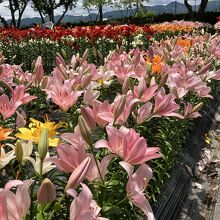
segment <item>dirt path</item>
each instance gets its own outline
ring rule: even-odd
[[[201,159],[196,163],[195,172],[193,173],[193,177],[189,187],[189,193],[184,203],[182,212],[180,218],[182,220],[220,220],[220,192],[219,188],[220,180],[220,108],[219,106],[216,113],[212,124],[211,125],[210,130],[205,138],[204,138],[208,144],[204,144],[204,146],[202,150]]]

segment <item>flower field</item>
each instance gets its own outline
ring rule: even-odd
[[[170,170],[178,160],[178,155],[198,117],[202,117],[201,110],[217,94],[220,77],[220,49],[219,22],[213,27],[206,24],[180,21],[175,22],[141,26],[134,25],[81,27],[45,29],[38,27],[23,30],[15,29],[0,29],[0,107],[0,220],[35,219],[68,219],[72,220],[93,219],[155,219],[150,205],[159,202],[158,198],[169,178]]]

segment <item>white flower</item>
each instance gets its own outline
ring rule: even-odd
[[[33,141],[31,140],[27,141],[20,141],[21,144],[23,149],[23,156],[22,160],[25,161],[26,161],[27,158],[30,157],[31,153],[32,155],[33,147]],[[11,147],[15,153],[15,146],[11,144],[6,144],[6,145]]]
[[[15,158],[14,150],[12,150],[7,153],[5,153],[5,151],[3,147],[1,147],[0,150],[1,150],[0,161],[0,169],[1,169],[7,165],[11,160]]]
[[[35,152],[36,158],[36,160],[35,160],[31,157],[26,157],[26,159],[30,161],[32,164],[36,173],[40,174],[40,166],[41,160],[40,160],[38,152]],[[43,164],[42,174],[44,174],[48,172],[57,166],[53,165],[52,164],[52,163],[48,161],[45,161],[44,159]],[[50,157],[49,152],[48,152],[45,159]]]

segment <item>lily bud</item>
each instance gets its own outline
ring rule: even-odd
[[[59,64],[63,64],[61,65],[65,66],[65,61],[61,55],[62,54],[57,53],[56,60],[56,65],[59,66]]]
[[[89,126],[86,121],[83,117],[84,116],[79,116],[78,121],[80,132],[82,136],[88,145],[90,146],[92,145],[91,132],[91,128],[90,130]]]
[[[159,88],[162,88],[165,84],[166,83],[168,78],[168,74],[166,74],[162,76],[159,86]]]
[[[48,76],[44,76],[41,82],[41,87],[42,89],[46,89],[46,88],[48,84]]]
[[[82,63],[87,60],[89,53],[89,49],[86,49],[82,56],[81,63]]]
[[[126,95],[122,95],[117,107],[116,108],[114,115],[114,121],[116,121],[119,116],[120,116],[123,111],[125,107],[126,101]]]
[[[138,98],[142,98],[141,97],[143,94],[146,88],[146,80],[142,77],[140,80],[137,88]]]
[[[76,188],[84,179],[86,175],[91,162],[91,158],[90,157],[86,157],[88,158],[85,158],[83,162],[74,170],[69,179],[64,191],[66,192],[68,189],[72,188]]]
[[[210,68],[212,64],[210,61],[209,63],[208,63],[204,66],[202,68],[201,67],[200,74],[205,74]]]
[[[71,65],[72,69],[75,69],[76,65],[78,61],[77,57],[74,55],[73,55],[71,59]]]
[[[96,59],[97,57],[97,49],[94,47],[92,47],[92,52],[95,57]]]
[[[92,110],[88,107],[82,106],[81,107],[81,114],[86,121],[90,129],[92,130],[96,128],[96,124]]]
[[[35,67],[36,60],[33,60],[31,64],[31,69],[33,69],[33,73],[35,70],[36,72]]]
[[[154,54],[153,47],[151,46],[149,46],[148,52],[148,56],[150,60],[150,62],[152,62]]]
[[[98,57],[102,60],[100,61],[104,61],[104,58],[102,54],[98,49],[97,51]]]
[[[146,68],[147,67],[146,69],[147,71],[147,75],[151,75],[152,71],[152,65],[151,64],[147,64]]]
[[[41,185],[37,194],[37,199],[40,204],[45,204],[51,202],[53,202],[56,198],[56,190],[54,184],[47,178],[45,179],[44,179]]]
[[[200,103],[193,107],[191,114],[192,113],[197,112],[202,108],[203,104],[203,102],[200,102]]]
[[[61,52],[63,57],[66,59],[67,57],[66,51],[62,48],[61,47]]]
[[[15,153],[16,159],[19,163],[22,162],[23,156],[23,149],[22,145],[20,141],[17,141],[17,142],[15,146]]]
[[[66,69],[63,64],[59,64],[58,68],[62,74],[65,79],[68,79],[68,75],[67,74]]]
[[[38,143],[38,150],[39,156],[42,162],[44,160],[48,151],[49,143],[48,133],[48,129],[44,128],[40,135],[40,137]]]
[[[123,94],[127,94],[127,93],[129,90],[129,82],[130,78],[128,77],[126,77],[123,83],[122,88],[122,92]]]

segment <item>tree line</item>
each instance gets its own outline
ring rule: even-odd
[[[20,27],[23,14],[28,4],[31,4],[32,8],[39,13],[40,18],[42,23],[45,23],[46,19],[54,23],[55,23],[55,10],[59,8],[63,9],[61,14],[56,22],[56,25],[60,24],[62,20],[68,11],[76,7],[78,0],[0,0],[0,3],[7,1],[11,16],[11,20],[9,24],[4,17],[0,15],[0,20],[5,26],[9,26]],[[103,19],[103,7],[108,6],[112,6],[138,12],[137,11],[144,5],[144,2],[148,2],[150,0],[82,0],[83,7],[90,13],[91,8],[97,8],[98,12],[99,20],[102,21]],[[203,18],[207,4],[209,0],[201,0],[198,12],[197,13],[199,18]],[[192,17],[194,13],[192,5],[189,4],[188,0],[184,0],[184,3]]]

